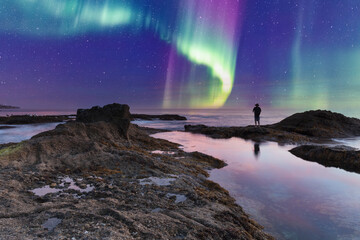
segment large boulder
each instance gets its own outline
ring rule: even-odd
[[[344,169],[350,171],[360,173],[360,152],[358,149],[346,146],[334,146],[312,145],[304,145],[293,148],[289,151],[296,156],[306,160],[319,163],[327,167],[336,167]]]
[[[127,104],[120,104],[115,103],[107,105],[103,107],[96,106],[89,109],[78,109],[77,112],[76,122],[90,123],[102,121],[112,123],[116,125],[118,129],[120,134],[126,138],[128,138],[128,131],[130,124],[131,119],[130,108]]]
[[[290,132],[297,133],[311,137],[324,138],[348,137],[355,136],[360,136],[360,119],[353,118],[347,117],[341,114],[323,110],[318,110],[314,111],[308,111],[301,113],[297,113],[269,127],[279,130]]]

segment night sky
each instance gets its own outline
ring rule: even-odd
[[[328,109],[357,108],[360,89],[360,1],[356,0],[175,0],[168,1],[150,0],[125,1],[120,0],[0,0],[0,104],[16,105],[23,108],[72,109],[116,102],[129,104],[133,107],[196,108],[240,107],[252,105],[256,102],[270,107],[279,108]]]

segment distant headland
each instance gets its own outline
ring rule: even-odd
[[[7,105],[0,104],[0,109],[20,109],[20,107]]]

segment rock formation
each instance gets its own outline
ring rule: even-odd
[[[185,125],[185,131],[194,133],[198,133],[206,135],[213,138],[224,138],[239,137],[245,139],[249,139],[258,142],[271,141],[275,141],[281,143],[300,143],[309,142],[310,138],[306,136],[300,134],[287,132],[285,131],[273,129],[266,126],[262,127],[246,126],[248,127],[210,127],[203,125]]]
[[[258,127],[251,126],[243,127],[210,127],[203,125],[185,125],[185,131],[204,134],[214,138],[223,138],[238,137],[246,139],[250,139],[258,142],[261,141],[274,141],[282,143],[299,143],[329,140],[332,138],[338,138],[356,136],[360,136],[360,120],[355,118],[350,118],[340,114],[327,111],[318,110],[316,111],[311,111],[295,114],[275,124]]]
[[[0,146],[0,200],[2,207],[0,211],[0,239],[260,239],[274,239],[261,230],[261,226],[251,220],[235,202],[228,192],[217,184],[206,179],[209,169],[225,166],[223,161],[200,153],[187,153],[181,150],[178,145],[164,140],[152,138],[135,125],[129,124],[128,105],[109,105],[102,108],[93,108],[89,110],[80,110],[77,121],[59,125],[53,130],[38,134],[28,141]],[[132,139],[132,145],[124,136],[125,132]]]
[[[360,119],[352,118],[347,117],[341,114],[329,111],[319,110],[314,111],[309,111],[301,113],[297,113],[283,120],[276,124],[269,126],[275,129],[294,133],[298,133],[307,136],[311,137],[324,138],[336,138],[356,136],[360,136]]]
[[[360,150],[346,146],[333,146],[311,145],[304,145],[291,149],[290,151],[292,154],[305,160],[316,162],[321,164],[327,167],[336,167],[341,168],[345,170],[353,172],[360,173]]]
[[[157,120],[175,121],[180,121],[187,120],[187,118],[186,117],[175,114],[169,114],[157,115],[139,114],[132,114],[132,119],[150,120],[154,120],[159,119]]]
[[[116,125],[120,134],[128,139],[128,127],[129,129],[131,119],[130,108],[127,104],[119,104],[115,103],[113,104],[106,105],[103,107],[96,106],[89,109],[78,109],[77,112],[76,122],[90,123],[102,121],[112,123]]]

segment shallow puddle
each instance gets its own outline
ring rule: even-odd
[[[139,181],[140,185],[149,185],[166,186],[171,185],[172,182],[176,180],[176,178],[164,178],[152,177],[148,177],[150,178],[140,179]]]
[[[56,218],[49,218],[43,225],[42,223],[42,227],[50,231],[51,231],[56,227],[62,222],[62,219]]]
[[[32,192],[37,196],[41,196],[40,197],[47,195],[45,194],[54,193],[55,193],[63,191],[63,189],[52,188],[48,185],[45,186],[40,188],[37,188],[29,191]]]
[[[156,151],[151,151],[152,154],[160,154],[169,155],[173,155],[177,153],[172,151],[168,151],[154,150]]]
[[[176,203],[181,203],[186,201],[187,199],[188,198],[184,195],[178,194],[167,193],[166,196],[166,197],[170,198],[174,196],[176,197],[175,202]]]
[[[55,187],[53,188],[48,185],[38,188],[29,191],[40,197],[47,195],[46,194],[62,192],[69,190],[73,190],[81,192],[90,192],[95,188],[92,186],[87,184],[85,188],[81,188],[78,186],[77,186],[75,182],[72,178],[68,177],[61,177],[60,179],[61,183],[58,185],[62,188],[57,188]]]
[[[156,208],[151,211],[153,213],[157,213],[161,211],[163,209],[161,208]]]

